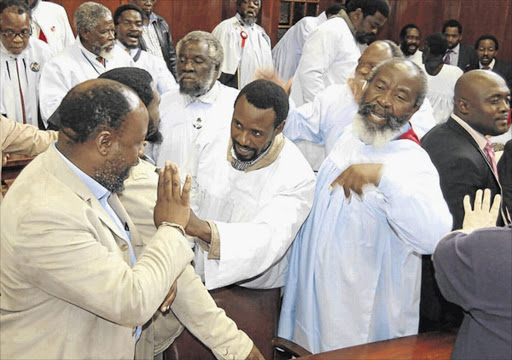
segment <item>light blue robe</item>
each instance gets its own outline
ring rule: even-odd
[[[412,140],[396,140],[379,149],[364,144],[354,136],[350,125],[340,138],[319,171],[313,208],[293,244],[279,327],[279,336],[292,340],[315,353],[418,333],[421,268],[421,254],[431,254],[438,240],[452,228],[452,218],[440,190],[438,174],[425,151]],[[379,186],[366,186],[362,197],[352,193],[350,202],[345,198],[341,187],[336,186],[331,193],[328,186],[351,164],[374,162],[385,165]]]

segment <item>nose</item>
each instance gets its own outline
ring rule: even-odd
[[[246,131],[241,131],[236,139],[236,140],[240,145],[245,146],[249,146],[250,144],[250,142],[248,134]]]
[[[108,39],[113,41],[114,39],[115,41],[115,31],[113,30],[109,30],[108,33]]]
[[[187,72],[194,72],[195,70],[192,64],[192,60],[188,59],[183,61],[183,70]]]
[[[387,92],[385,93],[380,95],[377,99],[378,104],[382,107],[382,108],[387,109],[391,106],[391,103],[389,98],[390,94]]]

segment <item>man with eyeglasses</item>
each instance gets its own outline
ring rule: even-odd
[[[49,118],[53,114],[68,91],[76,85],[90,79],[96,78],[102,73],[114,68],[135,66],[131,57],[123,50],[115,46],[115,30],[112,15],[109,9],[102,5],[94,2],[86,2],[79,6],[74,15],[74,25],[78,35],[76,43],[69,47],[60,55],[49,62],[47,68],[41,75],[40,90],[40,105],[42,117],[46,127]]]
[[[48,45],[37,39],[31,38],[30,11],[26,4],[18,0],[5,0],[0,3],[0,29],[1,33],[0,56],[0,113],[5,116],[21,123],[42,127],[42,123],[39,117],[38,95],[38,86],[43,68],[51,58],[53,54]]]

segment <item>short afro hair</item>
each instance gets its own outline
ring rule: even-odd
[[[274,128],[276,128],[285,120],[288,115],[289,107],[289,103],[288,96],[282,87],[270,81],[261,79],[260,80],[256,80],[248,84],[241,90],[236,99],[235,105],[241,97],[245,95],[248,102],[259,109],[267,109],[272,108],[276,115],[274,122]]]
[[[98,80],[90,80],[98,82],[94,87],[90,87],[86,90],[81,89],[83,83],[76,86],[69,91],[62,101],[58,109],[59,113],[61,130],[67,128],[71,129],[75,135],[71,136],[64,131],[71,139],[78,143],[84,143],[100,130],[109,128],[118,131],[123,123],[125,115],[129,113],[134,107],[134,104],[130,104],[123,90],[130,90],[124,85],[114,81],[105,79]]]

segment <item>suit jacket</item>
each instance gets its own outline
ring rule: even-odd
[[[153,12],[156,20],[150,21],[150,25],[154,26],[162,51],[164,59],[169,70],[173,75],[176,79],[177,73],[177,58],[175,48],[173,44],[172,38],[169,26],[167,22],[161,17]],[[147,51],[147,45],[141,37],[141,48]]]
[[[51,143],[57,140],[58,133],[54,131],[43,131],[32,125],[28,124],[23,124],[7,118],[0,114],[0,136],[1,146],[0,157],[2,157],[4,152],[13,154],[36,155],[46,150]],[[2,199],[2,197],[0,193],[0,203]],[[0,177],[1,175],[1,166],[0,168]]]
[[[512,89],[512,64],[508,62],[501,61],[497,59],[495,59],[495,64],[492,70],[496,73],[503,77],[505,80],[509,89]]]
[[[506,143],[503,154],[497,165],[498,169],[499,177],[503,192],[503,198],[505,205],[508,209],[508,213],[512,215],[512,140],[510,140]]]
[[[0,252],[0,287],[1,293],[0,320],[2,327],[0,338],[0,351],[3,358],[58,359],[82,358],[87,359],[133,359],[135,346],[135,326],[144,324],[151,318],[162,302],[173,282],[191,260],[192,253],[186,241],[177,229],[164,225],[158,229],[151,245],[147,246],[132,269],[127,242],[118,228],[89,189],[52,146],[26,167],[7,194],[2,204]],[[108,199],[111,206],[131,233],[131,241],[135,249],[143,246],[140,236],[115,194]]]
[[[465,72],[475,69],[479,69],[479,59],[476,51],[473,46],[466,44],[460,44],[460,48],[457,66]]]
[[[218,359],[245,359],[251,350],[253,343],[245,333],[237,328],[236,324],[218,307],[204,286],[200,278],[189,263],[177,280],[177,293],[170,312],[163,314],[159,311],[154,316],[152,322],[146,324],[141,339],[137,342],[135,359],[153,359],[153,354],[157,354],[167,349],[183,330],[184,326],[209,348]],[[139,161],[138,165],[132,168],[128,179],[124,183],[125,189],[119,196],[120,200],[139,231],[144,245],[148,245],[155,241],[154,235],[156,230],[153,220],[153,209],[156,201],[158,178],[154,166],[144,161]]]
[[[493,196],[502,192],[500,184],[486,157],[470,134],[452,118],[450,117],[447,122],[436,126],[421,139],[422,147],[426,150],[439,173],[441,187],[444,197],[453,216],[453,229],[460,229],[464,218],[463,199],[465,195],[470,195],[472,205],[477,189],[489,188]],[[459,326],[463,316],[462,308],[445,300],[441,294],[434,277],[434,270],[430,256],[424,257],[422,263],[422,274],[420,308],[420,332],[444,329]],[[505,216],[503,207],[498,224],[504,222]]]
[[[465,195],[470,195],[472,205],[477,188],[478,189],[490,188],[493,197],[497,194],[502,194],[501,186],[489,163],[485,154],[479,149],[477,144],[468,132],[457,123],[454,119],[450,118],[446,123],[436,126],[421,139],[422,147],[426,150],[439,173],[442,191],[453,217],[453,229],[460,229],[464,218],[463,199]],[[499,223],[507,222],[502,210]]]

